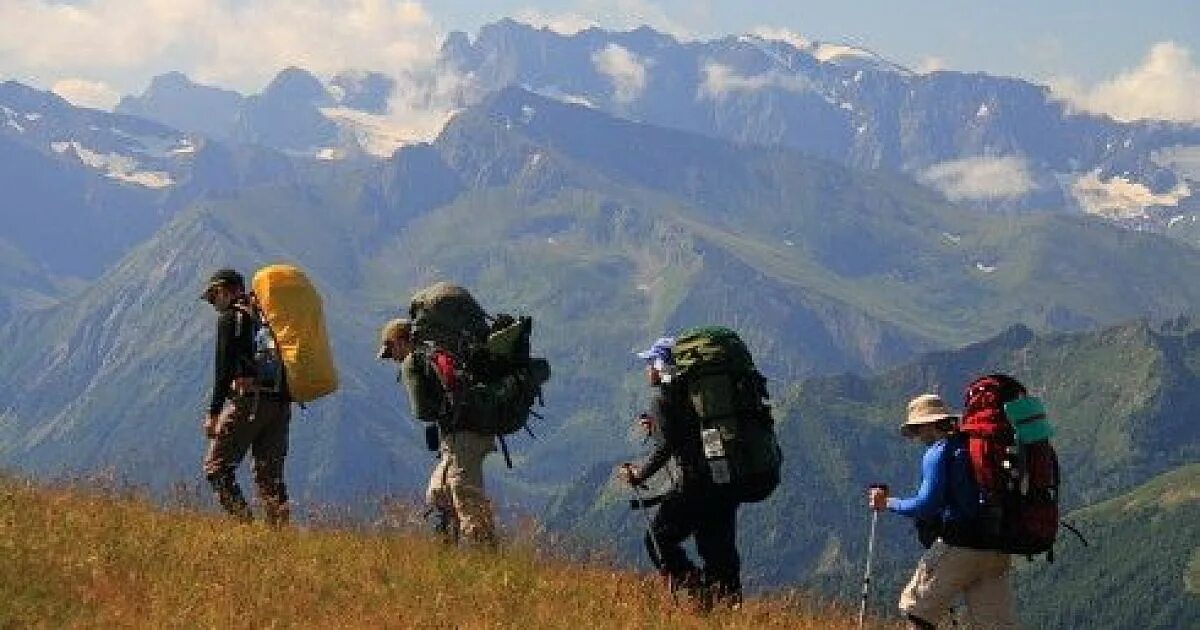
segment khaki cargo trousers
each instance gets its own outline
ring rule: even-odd
[[[432,473],[426,495],[426,499],[429,505],[449,516],[452,521],[451,528],[457,527],[457,534],[467,542],[489,545],[496,544],[496,534],[492,507],[484,491],[483,462],[486,456],[496,450],[495,437],[468,431],[458,431],[441,437],[439,448],[439,460]]]
[[[1000,552],[951,546],[939,539],[923,555],[910,581],[902,592],[899,603],[900,611],[907,616],[914,616],[928,624],[941,626],[959,594],[965,599],[967,627],[974,629],[1010,629],[1019,627],[1014,611],[1012,590],[1008,580],[1011,564],[1010,555]]]
[[[291,411],[290,402],[277,396],[248,394],[235,396],[227,402],[218,420],[215,438],[209,438],[203,464],[203,470],[221,505],[227,512],[239,518],[250,519],[251,513],[236,478],[236,470],[248,451],[253,455],[253,476],[268,523],[279,525],[286,524],[289,514],[287,489],[284,480],[284,464],[288,448],[288,439]]]

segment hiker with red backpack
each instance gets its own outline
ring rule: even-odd
[[[936,628],[959,595],[965,599],[971,627],[1010,628],[1018,626],[1013,607],[1013,593],[1007,578],[1012,568],[1009,554],[996,548],[994,537],[984,530],[980,487],[975,481],[968,436],[958,430],[958,418],[936,394],[923,394],[908,402],[906,418],[900,428],[902,435],[927,446],[921,465],[921,481],[917,495],[907,498],[889,497],[885,486],[872,486],[869,491],[869,506],[877,512],[885,510],[914,519],[919,540],[927,549],[900,598],[899,607],[911,628],[924,629]]]

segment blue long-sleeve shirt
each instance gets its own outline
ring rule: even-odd
[[[970,471],[970,464],[964,439],[952,436],[935,442],[926,451],[922,459],[921,484],[916,495],[909,498],[889,498],[887,502],[888,511],[930,522],[950,523],[972,518],[978,513],[979,492]]]

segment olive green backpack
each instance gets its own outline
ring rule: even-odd
[[[765,379],[756,368],[750,353],[736,332],[724,327],[698,327],[686,331],[677,337],[673,352],[676,370],[672,380],[673,386],[683,388],[698,419],[705,456],[714,483],[729,486],[740,501],[748,503],[761,501],[769,497],[779,484],[783,457],[776,437]]]

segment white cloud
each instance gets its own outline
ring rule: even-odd
[[[208,0],[79,0],[70,4],[48,0],[5,0],[0,3],[0,73],[18,76],[50,77],[45,84],[59,77],[99,77],[128,91],[141,86],[150,76],[169,70],[181,70],[202,81],[215,82],[246,91],[255,91],[283,67],[295,65],[323,74],[353,68],[369,68],[393,72],[431,61],[437,52],[439,36],[422,4],[409,0],[254,0],[250,2],[212,2]]]
[[[661,32],[669,34],[679,39],[694,39],[695,31],[682,23],[654,2],[647,0],[580,0],[572,10],[559,13],[548,12],[534,8],[524,8],[515,12],[515,19],[524,23],[541,28],[547,28],[560,34],[571,35],[593,26],[601,26],[612,29],[631,29],[643,26],[649,26]]]
[[[718,100],[733,92],[752,92],[770,88],[776,88],[794,92],[799,92],[809,87],[808,80],[799,75],[786,74],[776,70],[771,70],[765,73],[749,76],[739,75],[731,67],[711,61],[701,68],[703,78],[697,92],[697,99]]]
[[[616,44],[609,43],[604,49],[594,52],[591,58],[596,69],[610,79],[614,86],[614,99],[620,103],[629,103],[638,98],[645,88],[650,60],[645,59]]]
[[[944,162],[931,166],[919,175],[920,179],[940,191],[953,201],[981,201],[1020,197],[1032,191],[1035,186],[1025,158],[1012,156],[1000,157],[988,157],[978,156]]]
[[[541,10],[527,8],[517,12],[514,17],[517,21],[539,28],[545,28],[561,35],[572,35],[592,27],[599,26],[594,19],[575,13],[560,13],[554,14],[545,12]]]
[[[1132,181],[1122,176],[1115,176],[1106,181],[1101,179],[1098,169],[1077,178],[1072,187],[1071,192],[1079,204],[1086,212],[1113,219],[1134,219],[1146,217],[1146,209],[1152,206],[1177,206],[1181,200],[1189,196],[1191,192],[1186,182],[1180,182],[1175,188],[1165,193],[1157,194],[1144,184]]]
[[[752,31],[752,34],[764,39],[784,42],[799,50],[808,50],[814,45],[810,40],[786,28],[778,28],[767,26],[759,26]]]
[[[57,80],[51,87],[51,91],[76,106],[108,110],[115,106],[120,98],[120,93],[104,82],[74,78]]]
[[[947,63],[944,58],[937,56],[930,55],[922,58],[918,63],[915,71],[919,74],[928,74],[947,69]]]
[[[179,69],[200,82],[234,88],[245,93],[257,92],[283,68],[294,65],[325,76],[354,68],[382,71],[398,81],[391,112],[380,119],[356,120],[350,126],[371,151],[382,153],[392,142],[431,139],[453,111],[454,97],[469,89],[466,77],[434,71],[441,36],[421,3],[408,0],[252,0],[235,2],[203,0],[78,0],[70,4],[48,0],[0,0],[0,75],[47,77],[43,82],[74,103],[104,107],[115,105],[117,93],[139,93],[153,75]]]
[[[853,58],[874,58],[877,56],[868,51],[855,47],[842,44],[826,43],[819,43],[814,50],[813,54],[815,58],[822,62],[831,62],[839,59],[848,57]]]
[[[1178,121],[1200,121],[1200,68],[1192,60],[1190,50],[1171,41],[1164,41],[1153,45],[1140,66],[1087,88],[1071,78],[1051,81],[1052,92],[1059,98],[1084,111],[1109,115],[1118,120],[1158,119]]]

